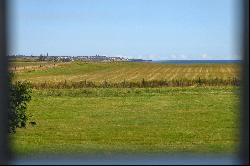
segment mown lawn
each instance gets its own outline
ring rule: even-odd
[[[34,121],[38,124],[35,126],[28,125],[26,129],[18,129],[16,134],[11,135],[14,151],[20,154],[35,154],[44,152],[57,153],[107,153],[111,152],[134,153],[190,152],[197,153],[233,153],[237,149],[238,141],[238,109],[239,101],[238,88],[234,87],[193,87],[179,88],[167,88],[115,89],[109,88],[105,89],[85,88],[87,89],[33,90],[32,99],[28,106],[28,112],[31,116],[30,121]]]

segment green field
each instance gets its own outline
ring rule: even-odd
[[[238,146],[238,126],[239,87],[235,86],[192,86],[190,87],[132,88],[110,88],[48,89],[33,89],[32,100],[28,106],[28,113],[33,116],[29,119],[36,122],[37,126],[28,125],[26,129],[18,129],[16,134],[11,135],[14,150],[21,154],[33,154],[41,152],[60,153],[107,153],[111,152],[132,153],[190,152],[197,153],[232,153],[236,151]],[[54,82],[67,80],[71,81],[88,80],[96,82],[101,82],[105,80],[111,82],[119,82],[124,80],[137,81],[142,79],[149,80],[183,78],[192,79],[199,77],[206,79],[236,77],[240,67],[235,64],[226,64],[174,65],[143,63],[95,63],[73,62],[74,63],[49,64],[36,68],[23,69],[16,72],[15,80],[26,80],[35,83],[47,81]]]

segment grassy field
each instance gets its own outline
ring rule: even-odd
[[[28,125],[26,129],[18,129],[16,134],[11,135],[14,150],[20,154],[33,154],[41,152],[60,153],[107,153],[111,152],[134,153],[190,152],[197,153],[234,153],[237,149],[238,141],[238,126],[239,86],[203,86],[201,87],[177,87],[145,88],[94,88],[66,89],[33,89],[32,100],[28,106],[28,113],[33,116],[29,120],[37,122],[36,126]],[[230,77],[236,77],[240,67],[235,64],[224,64],[174,65],[143,63],[86,63],[74,62],[36,68],[24,69],[16,72],[15,80],[26,80],[36,83],[47,81],[56,82],[67,80],[71,81],[88,80],[99,82],[106,80],[110,82],[118,82],[125,79],[134,81],[142,79],[153,80],[180,78],[192,78],[199,77],[208,79],[217,77],[223,79]]]
[[[152,153],[159,152],[201,152],[205,153],[210,152],[215,152],[220,153],[225,152],[229,153],[235,151],[238,141],[236,135],[238,125],[237,124],[238,113],[237,109],[239,100],[234,88],[215,88],[193,88],[129,89],[87,89],[34,91],[32,102],[29,105],[28,112],[34,116],[30,120],[38,122],[36,127],[29,126],[25,129],[20,129],[14,136],[14,149],[20,153],[49,152],[81,152],[85,153],[108,152],[131,152],[129,153],[144,152]]]

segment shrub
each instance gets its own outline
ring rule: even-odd
[[[132,88],[161,87],[178,87],[199,86],[240,86],[240,79],[236,78],[236,77],[224,79],[220,78],[214,78],[208,79],[200,78],[200,77],[196,79],[183,79],[161,80],[145,80],[144,78],[140,81],[135,81],[135,82],[123,80],[122,82],[109,82],[105,80],[102,82],[83,81],[75,82],[69,81],[55,82],[33,83],[32,84],[32,88],[37,89],[59,89],[80,88]]]
[[[30,83],[26,82],[22,82],[18,81],[14,83],[11,82],[11,79],[9,82],[9,133],[15,133],[17,127],[18,128],[22,128],[26,127],[26,123],[28,119],[27,112],[26,114],[27,102],[29,102],[31,99],[31,95],[32,91]],[[9,77],[12,78],[12,75]]]

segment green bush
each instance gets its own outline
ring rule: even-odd
[[[9,133],[15,133],[17,127],[18,128],[22,128],[26,127],[26,123],[28,119],[27,112],[26,114],[27,102],[29,102],[31,99],[31,95],[32,91],[30,83],[26,82],[20,82],[20,81],[13,83],[12,83],[10,79],[9,86],[9,110]],[[12,78],[12,77],[13,76],[9,77]]]

